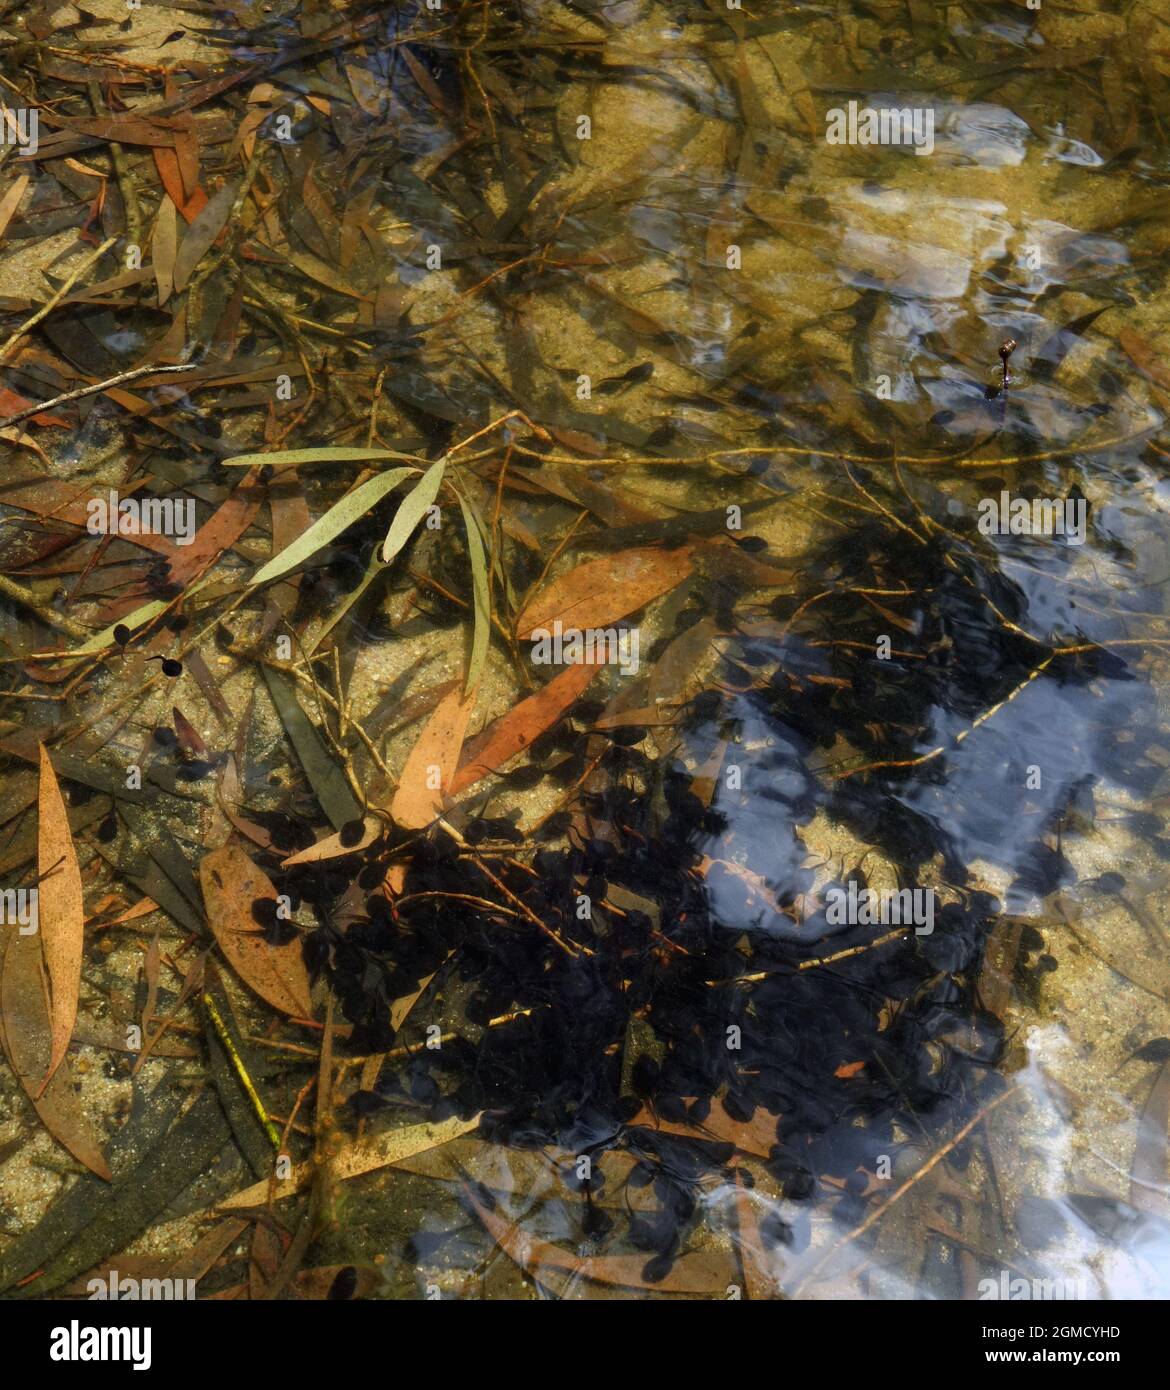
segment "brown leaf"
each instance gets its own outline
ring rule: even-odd
[[[84,934],[84,905],[80,869],[62,795],[47,751],[40,745],[38,861],[40,937],[50,996],[51,1050],[48,1069],[40,1088],[42,1094],[66,1053],[77,1015]]]
[[[259,481],[259,468],[249,469],[234,491],[199,529],[188,546],[175,548],[168,572],[168,580],[174,584],[186,585],[192,583],[226,550],[233,546],[249,527],[260,509],[264,495],[263,485]]]
[[[175,293],[184,290],[199,263],[223,230],[235,200],[236,186],[230,183],[215,194],[191,224],[177,251],[174,268],[173,281]]]
[[[390,809],[391,815],[398,825],[408,829],[421,829],[430,823],[443,809],[444,797],[451,794],[454,776],[467,725],[475,703],[475,693],[465,699],[458,687],[441,700],[422,731],[405,764]]]
[[[598,672],[598,666],[575,665],[568,667],[535,694],[520,702],[481,733],[468,746],[467,754],[452,780],[451,795],[457,795],[490,772],[500,768],[550,726],[576,701]]]
[[[41,1094],[39,1088],[49,1062],[51,1039],[41,947],[37,935],[23,936],[13,931],[8,937],[0,983],[0,1042],[14,1072],[33,1104],[39,1118],[54,1138],[94,1173],[108,1181],[112,1178],[98,1137],[76,1094],[68,1061],[62,1062]]]
[[[673,588],[692,571],[692,547],[684,546],[671,550],[652,548],[636,549],[587,561],[555,579],[530,601],[517,620],[516,631],[521,641],[529,638],[535,629],[550,629],[558,619],[564,628],[604,627],[642,608],[645,604]]]
[[[252,915],[252,903],[261,898],[276,899],[276,892],[268,878],[234,841],[206,855],[200,865],[200,878],[210,926],[224,955],[246,984],[276,1009],[297,1017],[310,1018],[312,1009],[308,977],[298,938],[283,946],[270,946]]]
[[[175,204],[169,196],[164,194],[158,212],[152,239],[152,259],[157,289],[158,303],[160,307],[166,303],[174,288],[174,275],[177,247],[177,220]]]

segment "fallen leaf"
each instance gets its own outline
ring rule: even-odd
[[[341,831],[327,836],[301,851],[293,853],[282,861],[282,867],[330,859],[358,853],[376,841],[384,830],[383,822],[376,817],[367,815],[364,819],[362,837],[352,843],[342,843]]]
[[[234,202],[237,190],[235,184],[228,184],[213,196],[191,224],[177,251],[173,274],[173,285],[176,293],[184,290],[199,263],[223,230]]]
[[[158,212],[152,239],[152,260],[156,283],[159,308],[165,304],[174,289],[174,274],[177,250],[177,225],[176,206],[169,196],[164,194]]]
[[[303,961],[299,937],[283,946],[270,946],[252,915],[252,904],[261,897],[276,901],[277,893],[266,876],[234,841],[206,855],[200,863],[200,878],[210,927],[225,957],[246,984],[276,1009],[296,1017],[310,1018],[312,1009],[307,971]]]
[[[48,752],[40,745],[38,859],[40,939],[49,988],[50,1003],[51,1049],[48,1068],[38,1094],[43,1093],[66,1053],[77,1016],[84,935],[84,905],[80,869],[64,802]]]
[[[408,829],[420,829],[430,824],[443,809],[444,798],[450,794],[463,739],[475,702],[475,695],[466,698],[456,689],[442,699],[422,730],[406,761],[390,809],[390,814],[398,825]]]
[[[335,1180],[342,1181],[383,1167],[390,1166],[466,1134],[478,1127],[480,1118],[478,1113],[468,1120],[453,1117],[441,1122],[420,1124],[398,1128],[375,1137],[355,1142],[340,1151],[331,1162],[330,1173]],[[245,1208],[266,1203],[271,1183],[266,1179],[250,1186],[218,1204],[220,1210]],[[293,1195],[310,1181],[316,1170],[312,1163],[295,1166],[289,1178],[277,1182],[273,1188],[274,1199],[279,1200]]]
[[[1132,331],[1123,329],[1118,336],[1119,343],[1141,373],[1156,384],[1166,389],[1170,389],[1170,371],[1164,366],[1158,353],[1151,343]]]
[[[537,629],[550,630],[557,620],[564,629],[603,628],[637,610],[674,587],[692,571],[692,547],[684,546],[671,550],[652,548],[636,549],[587,561],[558,577],[531,600],[517,619],[516,632],[521,641],[530,637]]]
[[[109,1182],[113,1179],[97,1135],[76,1091],[68,1061],[62,1063],[41,1093],[40,1087],[50,1056],[50,1026],[44,979],[41,945],[37,935],[23,936],[16,932],[9,935],[0,982],[0,1039],[12,1070],[29,1097],[42,1123],[57,1142],[99,1177]]]
[[[0,416],[8,417],[28,409],[34,402],[5,387],[0,387]],[[67,426],[70,422],[63,417],[42,412],[31,417],[33,423],[43,426]]]
[[[15,213],[24,194],[30,182],[30,175],[24,174],[18,177],[0,200],[0,236],[3,236],[12,217]]]
[[[468,750],[451,783],[451,795],[457,795],[489,773],[499,769],[549,727],[575,702],[601,669],[594,665],[575,665],[568,667],[535,694],[520,702],[481,733],[468,746]]]

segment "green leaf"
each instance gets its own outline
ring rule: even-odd
[[[339,831],[348,822],[361,817],[363,809],[357,802],[342,770],[333,759],[322,735],[300,706],[295,685],[281,673],[263,665],[261,671],[280,718],[320,805],[335,829]]]
[[[478,523],[472,508],[462,495],[457,493],[467,534],[468,551],[472,569],[474,608],[474,624],[471,656],[468,669],[466,693],[470,694],[481,678],[486,661],[490,634],[490,612],[491,604],[486,555]]]
[[[400,506],[390,526],[381,551],[382,560],[388,564],[403,547],[428,508],[432,505],[442,483],[446,460],[440,459],[430,467],[416,486]]]
[[[124,626],[134,632],[169,607],[169,602],[165,600],[152,600],[89,638],[84,644],[71,650],[67,655],[73,657],[94,654],[114,645],[114,629],[119,626]]]
[[[405,478],[420,471],[416,468],[397,468],[381,473],[365,482],[341,499],[290,545],[260,568],[251,580],[251,588],[281,576],[295,568],[360,518]],[[417,487],[399,510],[399,516],[417,492]]]
[[[322,463],[377,460],[391,458],[415,462],[414,456],[389,449],[336,446],[331,447],[307,448],[267,453],[255,453],[242,455],[222,460],[227,466],[248,467],[269,465],[275,467]]]

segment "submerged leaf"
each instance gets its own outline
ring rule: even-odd
[[[430,467],[416,486],[402,503],[389,528],[381,552],[382,560],[387,563],[401,550],[437,495],[442,483],[446,459],[441,459]]]
[[[80,869],[63,798],[47,751],[40,745],[38,861],[40,936],[50,994],[51,1050],[48,1068],[37,1095],[42,1094],[66,1053],[77,1016],[84,934],[84,905]]]
[[[389,470],[366,481],[342,498],[293,543],[271,559],[253,575],[250,584],[254,587],[286,574],[317,552],[364,515],[405,478],[420,470],[404,467]]]
[[[420,734],[406,761],[390,810],[392,817],[399,825],[409,829],[422,829],[442,812],[445,796],[449,795],[464,736],[475,702],[475,696],[465,697],[456,689],[441,700]]]
[[[517,619],[516,634],[523,641],[539,629],[550,629],[556,620],[567,628],[603,627],[632,613],[674,587],[692,571],[692,548],[686,545],[672,550],[646,548],[584,562],[555,579],[531,600]]]
[[[491,600],[486,557],[482,538],[474,512],[462,494],[457,494],[466,530],[469,557],[472,569],[474,605],[474,622],[472,648],[465,689],[469,693],[478,686],[486,663],[490,634]]]
[[[209,924],[224,955],[246,984],[276,1009],[296,1017],[310,1017],[312,1010],[308,977],[298,938],[282,946],[270,946],[252,913],[256,899],[269,899],[275,904],[278,895],[270,881],[234,841],[207,855],[200,864],[200,876]]]

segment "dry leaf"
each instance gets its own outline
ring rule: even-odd
[[[550,726],[576,701],[598,672],[599,666],[575,665],[568,667],[535,694],[522,701],[498,719],[469,744],[467,755],[452,780],[451,795],[457,795],[488,773],[499,769]]]
[[[49,985],[51,1045],[48,1069],[40,1088],[42,1094],[66,1053],[77,1016],[84,935],[84,905],[80,869],[61,792],[47,751],[40,745],[38,861],[40,940]]]
[[[587,561],[555,579],[530,601],[517,620],[516,631],[521,641],[530,637],[535,629],[550,629],[558,619],[564,629],[602,628],[642,608],[647,603],[673,588],[692,571],[692,547],[683,546],[673,550],[654,548],[636,549]]]
[[[330,1163],[330,1173],[335,1180],[341,1181],[394,1164],[446,1143],[477,1128],[481,1117],[477,1114],[467,1121],[456,1117],[437,1123],[426,1123],[398,1128],[376,1137],[355,1142],[343,1149]],[[223,1210],[246,1208],[266,1203],[271,1182],[265,1179],[233,1195],[217,1205]],[[290,1177],[274,1184],[274,1199],[279,1200],[293,1195],[310,1181],[315,1171],[313,1163],[295,1167]]]
[[[343,843],[340,832],[327,836],[301,851],[291,854],[282,861],[283,867],[335,858],[360,852],[376,841],[383,832],[383,822],[374,816],[368,815],[364,818],[362,837],[355,842]]]
[[[68,1061],[63,1062],[41,1094],[38,1089],[45,1074],[50,1052],[50,1027],[39,936],[10,933],[0,981],[0,1039],[9,1063],[33,1104],[39,1118],[54,1138],[94,1173],[108,1181],[112,1178],[97,1135],[76,1094]]]
[[[248,986],[279,1011],[298,1017],[310,1018],[312,1009],[308,976],[302,957],[299,938],[283,946],[271,946],[252,915],[252,903],[259,898],[277,899],[272,883],[234,841],[206,855],[200,865],[200,877],[209,924],[227,960]]]
[[[475,703],[475,692],[464,699],[457,688],[441,700],[422,731],[406,761],[390,809],[390,814],[398,825],[408,829],[420,829],[430,824],[443,809],[444,797],[451,793],[453,780],[467,725]]]
[[[175,204],[168,195],[164,194],[159,207],[152,239],[152,260],[156,282],[159,308],[165,304],[174,289],[174,273],[177,248],[177,217]]]

